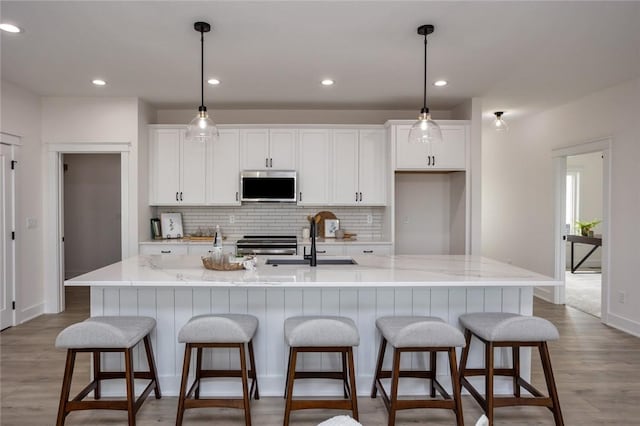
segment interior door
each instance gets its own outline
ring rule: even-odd
[[[0,239],[1,243],[0,248],[0,294],[0,330],[14,325],[14,311],[12,305],[14,298],[14,283],[15,279],[14,264],[14,241],[12,238],[12,232],[14,229],[14,175],[11,169],[12,153],[12,147],[4,144],[0,144]]]

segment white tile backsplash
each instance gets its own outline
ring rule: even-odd
[[[385,207],[304,207],[286,204],[249,204],[236,207],[157,207],[158,218],[161,213],[176,212],[182,213],[183,227],[185,234],[197,233],[199,227],[203,231],[214,229],[216,225],[220,225],[223,235],[230,239],[237,239],[245,235],[264,235],[268,234],[281,235],[295,235],[301,239],[302,228],[308,226],[307,216],[316,214],[321,211],[332,211],[340,221],[340,228],[357,234],[359,238],[368,239],[384,239],[383,226]],[[367,223],[368,214],[372,217],[372,224]],[[234,223],[230,223],[230,216],[234,216]]]

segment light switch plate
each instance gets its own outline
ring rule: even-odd
[[[38,222],[36,218],[27,218],[26,221],[26,225],[27,229],[36,229],[38,225]]]

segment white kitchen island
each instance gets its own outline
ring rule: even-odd
[[[64,282],[68,286],[91,286],[91,316],[110,315],[141,315],[155,317],[157,324],[152,340],[163,395],[178,395],[184,345],[177,343],[177,332],[192,316],[209,313],[248,313],[256,316],[260,322],[254,344],[260,392],[265,396],[282,396],[288,352],[283,335],[283,321],[289,316],[323,314],[348,316],[356,322],[362,340],[355,353],[358,394],[369,395],[379,342],[375,326],[376,317],[387,315],[427,315],[440,317],[459,328],[458,316],[466,312],[495,311],[532,315],[533,287],[562,285],[552,278],[483,257],[459,255],[425,256],[356,256],[357,265],[322,265],[312,268],[307,265],[265,265],[262,258],[254,271],[213,271],[204,269],[199,256],[154,255],[133,257]],[[296,384],[296,395],[342,392],[338,381],[306,380]],[[338,368],[338,357],[333,354],[304,354],[299,364],[303,369]],[[238,365],[238,356],[227,349],[205,356],[205,367],[225,368]],[[221,379],[203,384],[203,394],[228,394],[230,382],[240,394],[239,384]],[[407,378],[401,393],[409,394],[426,389],[426,382]],[[106,354],[103,361],[106,368],[120,368],[122,360],[118,354]],[[414,354],[402,359],[404,367],[424,366],[425,358]],[[484,359],[480,345],[475,345],[470,355],[469,366],[475,366]],[[529,350],[523,350],[521,358],[523,377],[528,378],[530,365]],[[500,349],[496,353],[496,362],[510,365],[510,351]],[[509,392],[510,380],[496,380],[496,391]],[[444,356],[438,364],[438,375],[448,376],[448,365]],[[124,387],[111,386],[106,382],[103,393],[123,393]],[[142,350],[135,359],[146,369],[146,361]],[[449,383],[444,376],[442,383]]]

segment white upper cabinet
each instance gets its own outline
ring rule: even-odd
[[[297,185],[298,185],[298,205],[328,205],[330,198],[330,187],[329,183],[331,150],[329,134],[329,130],[325,129],[301,129],[299,132],[299,161]]]
[[[184,130],[179,128],[150,128],[150,192],[149,197],[151,205],[166,205],[205,204],[205,149],[206,144],[194,142],[188,142],[184,140]]]
[[[338,205],[386,205],[386,185],[385,181],[387,164],[385,160],[385,132],[381,129],[341,129],[333,131],[333,159],[332,163],[333,173],[333,193],[331,204]]]
[[[240,131],[241,147],[242,170],[295,170],[296,166],[296,130],[292,129],[245,129]]]
[[[240,205],[239,183],[240,181],[240,149],[239,145],[240,133],[238,129],[221,129],[219,132],[219,137],[214,143],[210,144],[207,153],[207,204],[220,205]]]
[[[409,144],[408,137],[411,125],[394,125],[392,131],[395,137],[395,150],[396,154],[395,165],[395,170],[466,170],[466,152],[469,133],[467,124],[441,124],[443,139],[442,143],[436,144]]]

